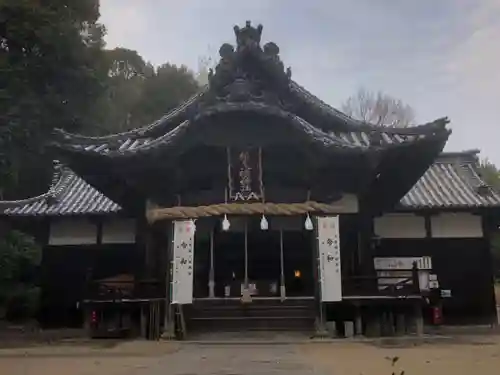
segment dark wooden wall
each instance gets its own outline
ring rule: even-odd
[[[443,313],[446,324],[489,324],[496,309],[493,296],[492,267],[488,241],[483,238],[474,238],[440,239],[434,238],[432,239],[382,239],[375,252],[375,256],[431,256],[433,261],[433,267],[439,279],[441,288],[451,290],[453,297],[443,299]]]
[[[82,316],[81,311],[76,304],[82,300],[86,284],[87,270],[92,267],[92,275],[94,279],[109,277],[123,273],[135,273],[138,266],[142,264],[142,254],[133,243],[124,245],[78,246],[46,246],[43,251],[40,280],[42,292],[39,322],[46,327],[79,327],[82,323]]]
[[[341,261],[341,271],[343,277],[348,277],[354,275],[357,271],[359,259],[358,238],[359,229],[358,226],[358,214],[347,214],[345,215],[340,215],[339,220],[340,241]]]

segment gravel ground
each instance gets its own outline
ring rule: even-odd
[[[71,374],[76,375],[112,375],[116,374],[133,375],[244,375],[277,374],[290,375],[329,374],[340,375],[399,374],[403,369],[406,375],[421,374],[429,375],[438,374],[468,375],[475,373],[483,375],[498,375],[500,367],[500,336],[465,337],[418,344],[409,340],[395,341],[381,345],[344,341],[329,343],[270,345],[245,344],[221,345],[182,344],[167,342],[126,342],[114,346],[84,345],[58,345],[0,350],[0,374],[45,375]],[[398,358],[393,367],[393,358]]]

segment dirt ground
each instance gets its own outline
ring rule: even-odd
[[[19,375],[56,375],[60,374],[85,375],[112,375],[117,374],[136,375],[206,375],[210,374],[225,375],[253,374],[314,375],[318,374],[339,375],[399,374],[402,370],[407,375],[437,375],[450,374],[457,375],[474,373],[485,375],[500,374],[500,335],[469,336],[442,340],[430,340],[424,344],[402,339],[384,343],[342,341],[323,343],[260,345],[256,344],[234,345],[207,345],[164,342],[147,342],[141,341],[110,344],[99,343],[44,345],[27,348],[0,349],[0,374]],[[393,358],[397,358],[393,367]]]
[[[399,374],[403,371],[405,375],[439,375],[447,374],[460,375],[472,374],[491,375],[500,373],[500,338],[496,337],[485,340],[479,340],[475,342],[461,343],[439,343],[408,347],[395,348],[356,344],[346,344],[333,347],[323,346],[302,348],[307,358],[328,374],[342,375]],[[398,359],[393,366],[393,358]]]

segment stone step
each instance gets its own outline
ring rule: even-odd
[[[259,316],[298,317],[304,317],[315,316],[315,309],[301,309],[291,308],[285,309],[281,308],[277,309],[273,308],[261,308],[257,309],[253,308],[241,308],[239,309],[193,309],[187,314],[191,317],[216,316],[224,316],[247,317]]]
[[[251,303],[242,304],[239,298],[231,299],[214,299],[196,300],[186,311],[186,319],[188,323],[188,331],[202,332],[212,332],[223,331],[238,332],[268,330],[273,331],[300,331],[309,332],[313,330],[316,312],[316,305],[314,299],[289,299],[282,301],[278,299],[253,299]]]
[[[202,332],[218,331],[229,332],[259,331],[257,330],[272,331],[312,331],[314,327],[314,318],[295,318],[269,317],[254,317],[250,318],[228,317],[196,318],[190,319],[188,325],[188,331]]]
[[[241,310],[239,309],[255,310],[276,309],[276,310],[299,309],[313,309],[315,306],[307,305],[260,305],[252,303],[245,304],[237,303],[239,304],[227,305],[213,305],[193,304],[193,309],[214,310]]]
[[[286,299],[282,301],[278,299],[263,299],[255,298],[247,305],[256,306],[306,306],[313,307],[317,305],[314,299],[308,299],[304,298],[296,299]],[[239,298],[224,299],[223,298],[219,299],[204,299],[194,300],[193,305],[196,306],[202,306],[206,307],[213,306],[241,306],[241,302]]]

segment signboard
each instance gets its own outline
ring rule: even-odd
[[[173,257],[172,297],[172,304],[191,304],[193,293],[193,267],[195,226],[194,221],[189,220],[183,221],[174,221]]]
[[[239,150],[232,148],[227,148],[228,164],[228,183],[229,199],[233,201],[260,201],[263,197],[263,190],[261,160],[261,150],[258,148]]]
[[[321,302],[336,302],[342,300],[341,257],[340,252],[339,219],[338,215],[330,217],[317,217],[318,227],[319,269],[321,296]]]
[[[374,257],[374,266],[375,270],[412,270],[414,261],[415,263],[416,261],[418,270],[432,270],[432,257]]]
[[[430,283],[430,273],[432,269],[432,257],[374,257],[374,267],[377,272],[379,285],[380,290],[390,287],[388,284],[398,284],[407,281],[412,282],[412,274],[413,264],[416,263],[418,270],[419,288],[426,291],[433,288],[436,283]]]

